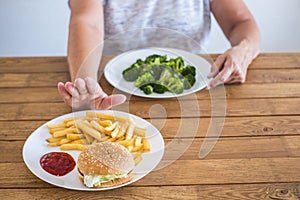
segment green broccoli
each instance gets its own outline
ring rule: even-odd
[[[148,95],[152,93],[153,93],[154,89],[150,84],[142,86],[139,88],[144,91],[143,92],[147,95]]]
[[[195,84],[196,80],[195,76],[194,76],[191,74],[186,74],[188,75],[184,76],[183,81],[184,85],[184,89],[189,89]]]
[[[160,76],[159,81],[160,82],[164,83],[166,80],[167,82],[170,77],[173,77],[172,69],[167,67],[164,67],[161,72]]]
[[[150,64],[160,64],[166,60],[166,56],[162,56],[154,54],[149,56],[145,59],[145,63]]]
[[[169,78],[167,84],[165,85],[169,92],[175,93],[178,94],[182,93],[184,89],[184,85],[182,81],[179,79],[174,77],[170,77],[172,78]]]
[[[176,65],[176,60],[172,58],[170,60],[163,63],[165,65],[170,67],[174,69]]]
[[[140,75],[140,71],[139,68],[135,67],[130,67],[126,69],[122,72],[123,78],[127,81],[131,81],[131,82],[136,80],[139,76]]]
[[[184,67],[181,73],[184,77],[185,76],[189,74],[193,75],[194,77],[196,74],[196,68],[193,66],[189,65],[185,67]]]
[[[176,72],[181,73],[182,73],[182,72],[184,68],[184,62],[182,58],[183,57],[179,57],[175,59],[175,66],[173,66],[173,68]]]
[[[151,83],[155,83],[156,81],[152,74],[149,72],[147,72],[141,75],[135,80],[134,85],[139,88],[145,85],[147,85]]]
[[[156,84],[153,84],[153,91],[157,93],[162,94],[168,91],[168,88],[162,84],[158,83],[154,83]]]

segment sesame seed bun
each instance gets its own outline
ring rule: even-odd
[[[108,187],[122,184],[131,180],[132,176],[131,172],[133,171],[134,167],[134,161],[131,153],[123,146],[119,144],[110,142],[101,142],[89,146],[83,151],[79,155],[77,163],[78,169],[78,175],[83,182],[83,176],[91,174],[96,175],[104,175],[125,174],[129,175],[123,178],[118,178],[108,182],[102,184],[98,187]]]

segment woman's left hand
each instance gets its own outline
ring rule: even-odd
[[[216,59],[210,73],[208,74],[208,78],[211,79],[207,87],[207,89],[209,89],[225,83],[244,83],[246,79],[247,69],[252,60],[252,56],[248,54],[248,48],[241,45],[239,45],[231,48],[221,55]]]

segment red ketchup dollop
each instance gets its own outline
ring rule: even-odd
[[[63,176],[67,174],[72,171],[75,167],[76,163],[72,156],[67,153],[63,152],[51,152],[42,156],[40,160],[40,164],[43,169],[49,173],[56,176]]]

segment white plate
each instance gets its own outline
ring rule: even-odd
[[[138,96],[150,98],[169,98],[182,96],[190,94],[198,91],[206,87],[208,81],[207,76],[210,71],[211,65],[208,61],[203,58],[199,56],[182,50],[165,48],[148,48],[146,49],[134,50],[123,53],[117,56],[107,63],[104,70],[104,75],[106,79],[111,85],[120,90],[124,92]],[[153,54],[166,55],[168,59],[173,58],[180,56],[182,57],[186,65],[191,65],[196,67],[196,82],[194,86],[180,94],[174,94],[169,92],[165,92],[164,94],[153,93],[149,95],[144,94],[144,92],[138,88],[135,87],[133,82],[129,82],[122,78],[122,71],[127,68],[139,58],[144,59],[148,56]]]
[[[130,117],[133,119],[137,126],[142,127],[147,129],[147,137],[149,141],[151,150],[150,152],[144,153],[142,155],[142,160],[134,169],[133,174],[133,179],[129,182],[118,186],[106,188],[89,188],[83,185],[79,178],[77,174],[77,166],[68,174],[60,177],[52,175],[47,172],[41,167],[39,162],[41,157],[45,154],[49,152],[57,152],[61,151],[58,147],[49,147],[45,139],[51,137],[51,136],[46,125],[49,124],[63,123],[63,119],[76,116],[85,116],[86,111],[75,112],[61,116],[50,121],[46,123],[41,126],[30,135],[26,141],[23,147],[23,159],[25,163],[32,173],[44,181],[57,186],[70,189],[79,190],[105,190],[112,189],[124,186],[132,183],[144,177],[156,167],[162,158],[164,151],[164,142],[162,137],[159,131],[151,124],[145,120],[141,118],[131,114],[123,112],[109,110],[105,110],[100,113],[105,113],[117,115],[117,116]],[[74,151],[63,151],[68,153],[77,161],[80,151]]]

